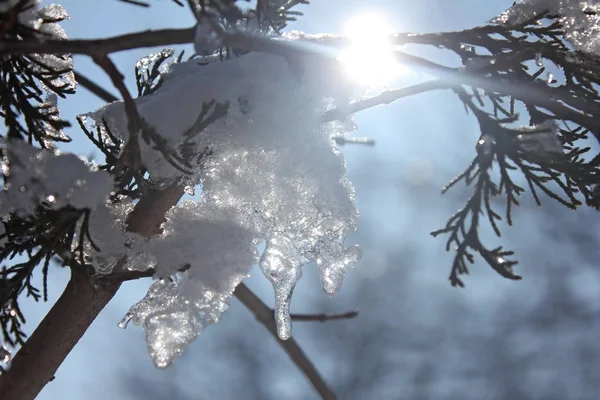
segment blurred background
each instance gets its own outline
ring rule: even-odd
[[[514,216],[515,227],[503,227],[503,241],[490,237],[489,245],[500,244],[515,251],[520,262],[516,270],[524,279],[518,282],[503,280],[480,259],[465,279],[466,289],[452,288],[447,279],[454,254],[445,252],[445,238],[432,238],[428,233],[443,226],[471,193],[460,185],[442,197],[439,189],[471,162],[479,133],[476,121],[465,114],[462,104],[449,92],[431,92],[357,114],[358,135],[376,139],[375,147],[342,146],[361,212],[359,230],[350,240],[363,246],[364,257],[359,266],[350,272],[340,294],[330,299],[321,292],[316,268],[308,266],[291,303],[293,313],[333,313],[357,309],[360,313],[356,319],[325,322],[295,322],[292,333],[340,399],[598,399],[600,391],[600,348],[596,336],[600,327],[599,214],[585,207],[574,213],[546,198],[541,209],[527,196]],[[206,330],[168,370],[156,369],[147,353],[143,328],[132,326],[122,331],[116,325],[132,304],[143,297],[151,281],[145,280],[127,283],[104,310],[60,368],[54,381],[48,384],[38,399],[314,399],[315,391],[268,333],[235,298],[220,323]],[[344,25],[351,17],[372,11],[384,15],[398,32],[429,32],[458,30],[481,25],[510,6],[513,0],[423,0],[337,1],[313,0],[311,5],[297,8],[306,14],[288,28],[313,33],[343,33]],[[70,38],[97,38],[148,29],[192,26],[193,21],[189,11],[168,0],[151,0],[152,8],[135,7],[115,0],[61,0],[72,18],[63,25]],[[31,333],[68,281],[68,271],[55,266],[49,275],[51,300],[48,304],[22,303]],[[64,117],[74,122],[74,116],[101,107],[103,103],[80,86],[77,94],[59,104]],[[135,87],[133,70],[136,60],[160,48],[119,53],[113,57],[132,91]],[[116,93],[109,80],[87,57],[75,57],[76,69]],[[272,288],[256,268],[247,283],[269,306],[273,303]],[[67,131],[74,140],[66,150],[98,156],[77,127]],[[414,70],[401,79],[403,85],[426,78]],[[435,58],[444,62],[444,53]]]

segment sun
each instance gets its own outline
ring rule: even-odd
[[[351,18],[345,26],[344,35],[350,39],[350,45],[341,52],[338,58],[351,78],[362,84],[370,86],[380,86],[385,85],[401,72],[401,68],[394,58],[392,46],[390,42],[390,35],[393,31],[392,27],[383,16],[375,14],[367,14]]]

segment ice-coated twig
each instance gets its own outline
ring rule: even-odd
[[[336,399],[334,392],[329,387],[315,367],[307,356],[297,343],[293,337],[285,341],[280,339],[277,334],[277,327],[273,315],[273,310],[268,307],[246,286],[242,282],[235,290],[234,295],[253,313],[257,320],[261,322],[293,361],[309,380],[322,399]]]

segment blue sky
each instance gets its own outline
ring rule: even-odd
[[[600,303],[599,274],[590,268],[597,251],[552,233],[562,229],[556,220],[549,221],[548,213],[534,212],[533,201],[525,200],[516,227],[506,230],[504,244],[516,249],[523,266],[524,281],[516,283],[503,280],[481,262],[473,268],[465,290],[452,289],[447,281],[452,255],[444,251],[445,240],[431,238],[429,232],[442,226],[468,195],[458,190],[442,198],[438,190],[470,161],[478,133],[477,123],[465,115],[462,104],[448,92],[427,93],[358,114],[359,135],[377,139],[375,148],[343,147],[361,211],[360,232],[352,239],[363,245],[364,261],[350,274],[340,294],[330,300],[321,294],[316,273],[308,267],[291,303],[293,312],[343,311],[358,308],[362,313],[359,318],[330,327],[316,324],[294,324],[294,335],[325,376],[340,391],[349,380],[366,379],[353,358],[347,365],[342,361],[359,343],[360,332],[371,332],[368,326],[381,326],[380,332],[394,332],[394,342],[384,334],[371,337],[387,349],[379,363],[396,372],[372,390],[383,398],[414,398],[409,389],[417,366],[428,360],[443,360],[450,370],[461,370],[461,361],[474,362],[487,354],[453,344],[462,333],[448,321],[449,315],[468,315],[457,327],[476,325],[482,336],[503,325],[506,304],[517,301],[511,312],[518,316],[538,306],[548,287],[542,269],[554,270],[567,262],[581,266],[580,272],[569,276],[567,284],[576,288],[577,298],[595,311]],[[143,330],[135,326],[122,331],[115,326],[130,306],[142,297],[149,284],[148,280],[125,284],[59,369],[55,380],[44,389],[39,399],[139,399],[168,397],[201,399],[257,398],[234,390],[251,368],[261,372],[259,383],[267,388],[267,398],[314,399],[312,389],[265,331],[236,300],[219,324],[208,329],[168,371],[156,370],[146,352]],[[314,0],[311,5],[301,7],[306,15],[290,27],[310,33],[342,33],[345,21],[364,12],[383,13],[399,32],[423,32],[457,30],[480,25],[510,6],[513,1],[439,0],[337,1]],[[167,0],[154,0],[152,8],[145,9],[113,1],[62,0],[72,19],[63,24],[71,38],[94,38],[148,29],[189,26],[194,23],[188,11]],[[31,331],[66,284],[69,272],[55,268],[50,273],[50,304],[27,304],[28,327]],[[64,116],[74,122],[74,116],[103,106],[103,102],[80,87],[77,94],[59,104]],[[439,374],[429,386],[431,398],[450,398],[465,384],[462,375]],[[134,89],[133,64],[153,48],[113,55],[130,88]],[[398,337],[442,334],[437,351],[412,352],[409,338],[404,344]],[[88,58],[79,56],[75,60],[76,69],[116,93],[108,79]],[[486,398],[478,394],[494,392],[495,376],[484,374],[470,379],[472,399]],[[269,304],[273,303],[271,288],[256,270],[248,284]],[[561,366],[559,361],[540,363],[543,374],[530,379],[547,387]],[[576,214],[552,207],[571,227],[598,217],[587,211]],[[92,150],[80,131],[70,129],[74,141],[67,149],[87,155]],[[410,176],[425,169],[431,178],[422,185],[411,184]],[[248,366],[251,357],[242,355],[249,349],[259,356],[256,367]],[[177,396],[163,389],[172,381],[180,391]],[[361,398],[357,388],[347,398]],[[540,398],[534,384],[531,398]]]

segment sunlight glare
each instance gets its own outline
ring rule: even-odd
[[[389,35],[394,32],[391,26],[384,17],[374,14],[367,14],[352,18],[346,25],[344,35],[350,39],[351,43],[349,47],[343,50],[338,59],[343,65],[347,73],[355,80],[362,84],[373,86],[379,86],[386,85],[400,72],[401,68],[394,58],[391,45],[389,41]]]

